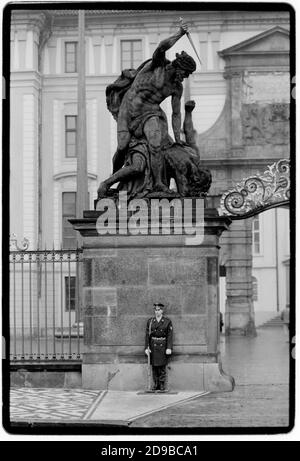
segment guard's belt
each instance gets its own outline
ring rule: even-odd
[[[158,340],[166,340],[166,337],[151,337],[151,339]]]

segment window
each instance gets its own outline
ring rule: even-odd
[[[69,276],[65,277],[65,310],[68,311],[75,311],[76,307],[76,277],[74,276],[67,277]]]
[[[260,254],[261,250],[260,239],[260,226],[259,215],[254,217],[252,227],[252,239],[253,253],[256,254]]]
[[[77,156],[77,116],[75,115],[66,115],[65,118],[65,156],[68,158],[73,158]]]
[[[252,297],[253,301],[258,301],[258,282],[256,278],[252,276]]]
[[[65,72],[68,73],[73,73],[77,72],[77,42],[65,42]]]
[[[130,68],[137,68],[142,62],[142,40],[121,40],[121,68],[122,70]]]
[[[64,192],[62,195],[62,245],[64,249],[71,249],[77,247],[77,234],[68,219],[76,217],[76,192]]]
[[[219,268],[219,276],[222,277],[226,277],[226,266],[224,265],[220,265]]]

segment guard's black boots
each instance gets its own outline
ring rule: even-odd
[[[160,386],[159,388],[159,383],[158,382],[154,382],[154,385],[153,385],[151,390],[154,391],[155,391],[159,390]]]

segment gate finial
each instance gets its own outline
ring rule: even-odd
[[[25,236],[21,242],[18,242],[18,239],[16,234],[15,233],[11,233],[9,237],[10,250],[12,251],[16,250],[19,251],[23,251],[27,250],[30,244],[30,241]]]

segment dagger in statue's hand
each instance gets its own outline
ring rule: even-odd
[[[196,55],[198,59],[201,66],[202,66],[202,62],[199,55],[193,42],[189,31],[187,29],[186,34],[186,35]],[[183,18],[180,17],[179,20],[180,24],[184,23],[183,22]]]

